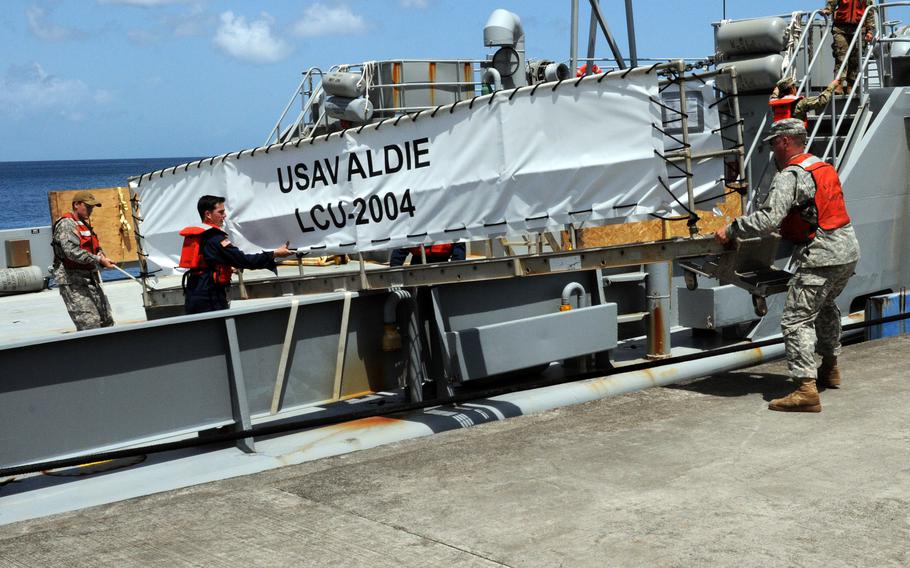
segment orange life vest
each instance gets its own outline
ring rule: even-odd
[[[61,218],[56,222],[59,223],[64,217],[74,221],[76,225],[76,231],[79,238],[79,244],[80,248],[93,255],[97,256],[101,249],[99,240],[97,236],[91,228],[75,215],[71,211],[63,214]],[[65,268],[70,269],[95,270],[96,265],[92,263],[85,264],[72,261],[62,254],[62,250],[57,252],[55,246],[55,253],[62,262]]]
[[[840,0],[837,8],[834,14],[834,21],[841,24],[856,25],[860,23],[867,5],[867,0]]]
[[[576,71],[576,77],[581,77],[587,75],[585,74],[592,75],[596,75],[602,72],[601,68],[595,64],[592,64],[592,69],[590,73],[587,72],[587,64],[582,64]]]
[[[204,257],[202,249],[203,243],[203,235],[210,230],[222,231],[217,226],[205,224],[187,226],[180,231],[179,235],[184,237],[180,260],[178,266],[199,274],[211,268],[215,284],[226,285],[230,283],[232,272],[231,266],[222,264],[216,264],[210,268]]]
[[[805,244],[815,237],[815,227],[801,216],[802,211],[814,204],[817,211],[817,226],[825,230],[831,230],[842,227],[851,222],[847,213],[842,188],[836,171],[833,166],[810,154],[799,154],[790,160],[787,166],[796,166],[810,173],[816,186],[815,195],[811,202],[791,209],[781,225],[781,236],[797,244]]]
[[[449,243],[450,244],[438,244],[426,247],[425,248],[426,254],[428,257],[433,256],[451,256],[453,248],[453,244]],[[416,258],[420,258],[420,247],[415,247],[410,249],[411,254]]]
[[[787,95],[782,97],[769,101],[773,114],[773,122],[790,118],[794,118],[793,114],[799,101],[805,97],[793,95]],[[808,129],[808,122],[804,118],[804,124]]]

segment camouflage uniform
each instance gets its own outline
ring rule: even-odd
[[[791,117],[805,121],[810,110],[817,112],[824,109],[828,104],[833,93],[833,87],[830,85],[818,95],[813,97],[802,97],[792,106]],[[786,95],[777,95],[776,89],[769,100],[769,105]],[[793,86],[792,79],[787,79],[779,81],[779,85],[786,82]],[[790,92],[795,93],[796,88],[791,88]]]
[[[839,70],[847,54],[847,51],[858,26],[849,24],[834,22],[832,29],[832,50],[835,62],[835,73]],[[854,86],[858,74],[860,59],[860,54],[864,52],[866,45],[865,39],[861,37],[858,43],[859,52],[854,51],[848,61],[844,75],[850,87]],[[874,14],[871,10],[862,24],[863,36],[867,32],[875,33],[875,23]],[[840,0],[827,0],[826,7],[833,15],[836,10]],[[873,5],[872,0],[866,0],[866,6]]]
[[[790,376],[795,378],[816,379],[815,351],[824,356],[836,356],[840,353],[841,316],[835,300],[845,287],[859,259],[860,251],[852,224],[828,231],[818,227],[815,238],[795,250],[796,271],[789,283],[789,289],[781,322]],[[728,237],[750,238],[769,234],[777,229],[793,206],[813,200],[815,193],[815,184],[811,174],[796,166],[790,166],[775,175],[767,198],[760,208],[752,214],[736,219],[728,230]],[[814,224],[818,221],[814,207],[809,207],[804,218]]]
[[[110,305],[102,289],[99,272],[100,264],[99,258],[80,247],[76,224],[73,220],[64,217],[55,224],[53,236],[54,259],[53,275],[59,287],[61,296],[78,331],[112,326],[114,322]],[[74,262],[93,265],[95,269],[91,270],[66,268],[61,260],[64,256]]]
[[[813,97],[805,97],[799,100],[794,107],[792,114],[795,119],[806,120],[808,111],[812,110],[817,112],[825,108],[828,104],[833,93],[833,87],[829,86],[818,95]]]

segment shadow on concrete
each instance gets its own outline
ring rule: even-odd
[[[744,396],[752,394],[761,394],[764,400],[769,401],[786,395],[794,390],[794,384],[788,380],[788,376],[776,373],[732,372],[714,375],[710,377],[685,384],[668,386],[667,388],[690,391],[713,396],[734,397]]]

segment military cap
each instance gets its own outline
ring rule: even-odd
[[[87,191],[79,191],[73,196],[72,203],[81,202],[91,206],[100,207],[102,203],[96,199],[91,192]]]
[[[770,128],[769,135],[762,140],[765,142],[769,142],[778,136],[785,135],[801,137],[804,141],[807,137],[807,132],[804,124],[802,120],[793,118],[778,120],[772,124]]]
[[[790,77],[784,77],[778,81],[776,85],[779,91],[783,91],[793,89],[796,85],[794,79]]]

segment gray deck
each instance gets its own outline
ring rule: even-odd
[[[0,565],[25,566],[530,566],[766,566],[770,565],[903,566],[910,564],[910,426],[910,385],[905,372],[910,337],[849,346],[843,359],[846,388],[822,393],[824,412],[818,416],[767,412],[765,400],[787,391],[782,362],[712,377],[685,387],[658,389],[387,446],[258,474],[0,527]]]

